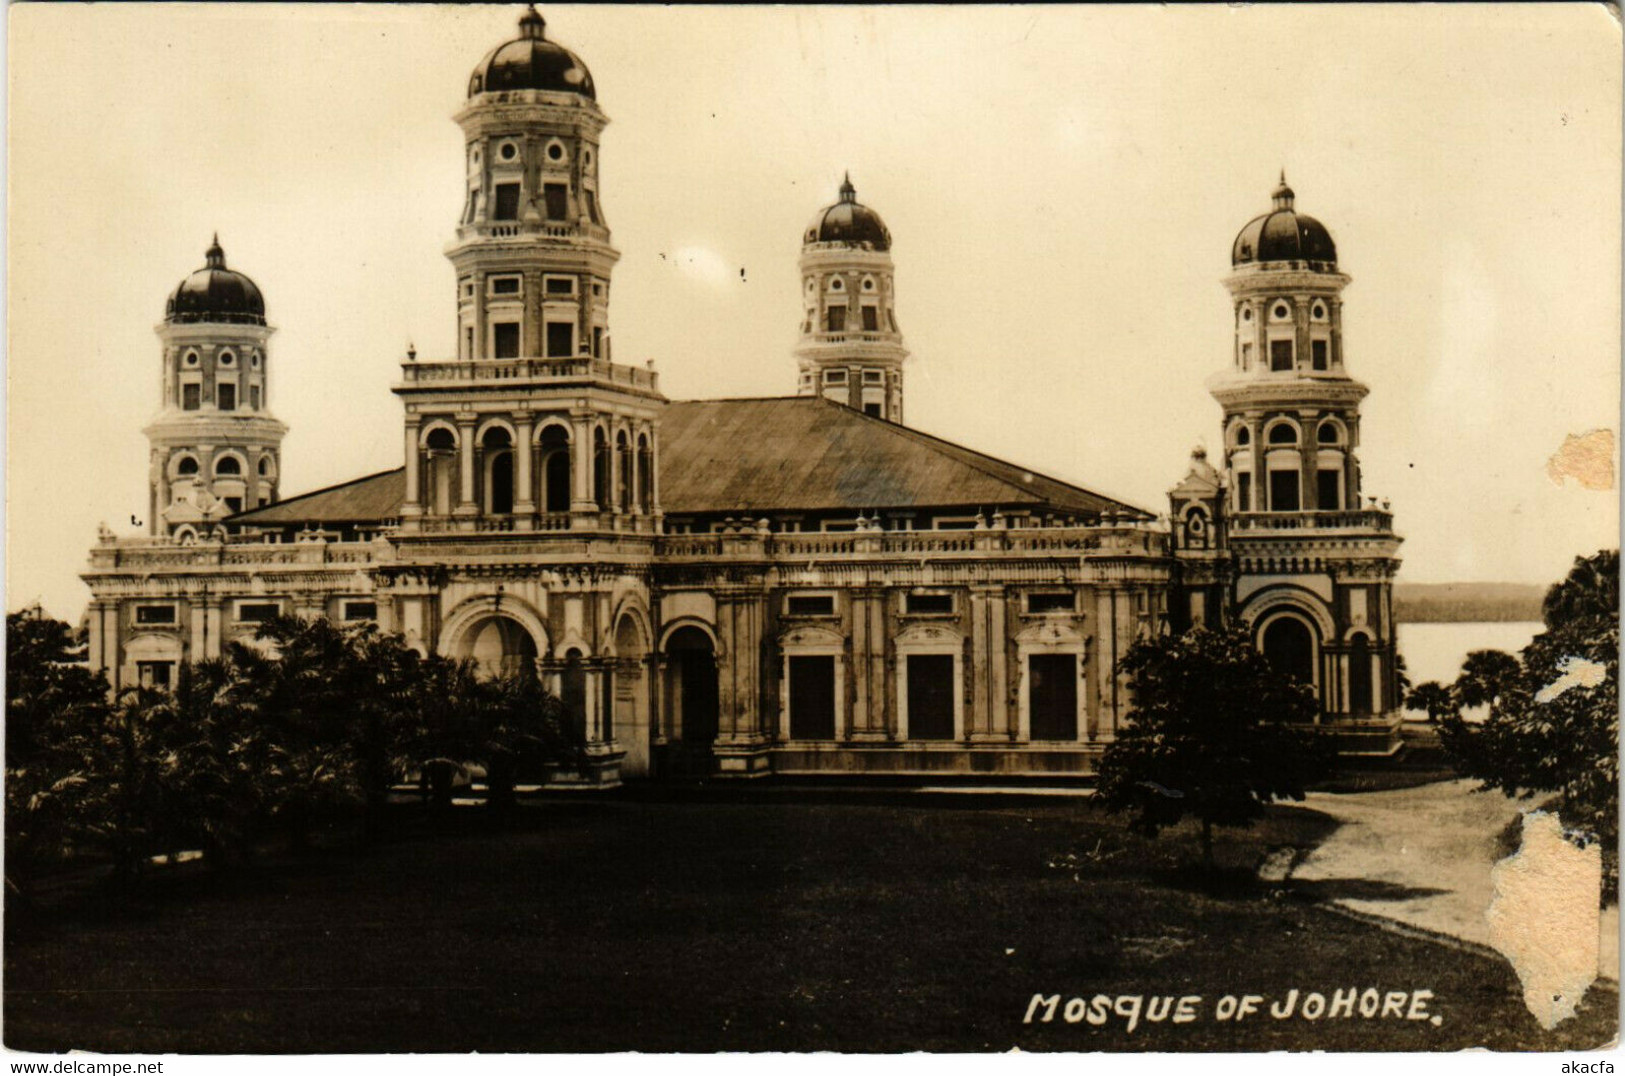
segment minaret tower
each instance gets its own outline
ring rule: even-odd
[[[654,530],[657,510],[656,427],[661,398],[652,370],[613,365],[608,316],[612,269],[618,259],[599,198],[600,136],[609,119],[597,104],[592,76],[578,57],[546,36],[544,18],[531,6],[519,19],[517,36],[485,55],[469,78],[466,104],[454,117],[463,130],[465,173],[463,208],[446,254],[456,271],[457,356],[452,361],[419,362],[411,354],[395,390],[405,401],[407,490],[402,512],[402,530]]]
[[[269,413],[269,339],[274,329],[266,323],[263,294],[249,277],[228,268],[217,236],[206,252],[206,265],[183,280],[168,299],[164,320],[155,328],[162,345],[162,409],[144,431],[150,441],[149,532],[186,538],[211,536],[220,519],[277,501],[281,442],[288,428]]]
[[[821,210],[805,230],[800,261],[804,316],[796,355],[799,371],[798,395],[821,395],[880,418],[899,423],[903,421],[903,362],[907,357],[894,308],[894,268],[890,253],[891,237],[879,214],[857,202],[854,187],[848,175],[840,186],[838,202]]]
[[[1198,606],[1213,610],[1225,585],[1232,591],[1234,611],[1276,666],[1317,688],[1325,724],[1346,753],[1386,753],[1396,748],[1402,702],[1397,691],[1391,581],[1400,563],[1388,505],[1372,498],[1362,506],[1359,407],[1369,390],[1347,370],[1343,336],[1343,291],[1351,279],[1338,270],[1336,246],[1325,225],[1295,210],[1295,195],[1282,176],[1270,210],[1244,225],[1232,245],[1232,270],[1224,282],[1232,297],[1234,328],[1230,368],[1209,383],[1222,409],[1222,480],[1201,459],[1172,495],[1175,550],[1187,568],[1188,621],[1197,619]]]

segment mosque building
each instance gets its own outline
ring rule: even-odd
[[[605,118],[586,64],[547,35],[536,10],[473,70],[461,112],[467,188],[447,253],[455,272],[456,356],[406,360],[392,389],[402,404],[402,467],[281,500],[281,423],[270,414],[270,328],[263,293],[212,244],[204,266],[176,287],[158,330],[164,389],[150,426],[150,536],[118,539],[104,528],[90,556],[90,656],[115,687],[173,684],[181,662],[212,657],[277,613],[374,623],[422,650],[471,659],[491,675],[533,669],[565,703],[587,741],[593,784],[672,774],[1087,776],[1132,709],[1117,662],[1137,638],[1203,623],[1245,622],[1276,666],[1316,686],[1323,728],[1347,752],[1394,751],[1399,717],[1391,595],[1399,542],[1386,506],[1362,501],[1358,461],[1360,385],[1344,366],[1341,275],[1329,230],[1297,210],[1283,176],[1271,210],[1240,231],[1227,280],[1236,318],[1230,365],[1211,385],[1222,410],[1223,458],[1216,467],[1198,450],[1164,517],[908,427],[891,232],[848,180],[801,234],[801,320],[795,394],[765,399],[667,400],[652,368],[616,362],[609,326],[615,251],[599,186]]]

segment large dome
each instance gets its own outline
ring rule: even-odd
[[[265,324],[265,306],[263,296],[255,283],[245,275],[227,268],[223,251],[216,237],[206,253],[206,265],[183,280],[167,300],[165,318],[166,322],[217,322]]]
[[[1335,268],[1336,248],[1329,231],[1316,219],[1298,213],[1293,209],[1294,193],[1282,175],[1280,184],[1273,193],[1274,210],[1249,221],[1235,238],[1232,251],[1232,266],[1253,263],[1290,261],[1316,263]]]
[[[803,243],[838,242],[880,251],[890,250],[890,234],[879,215],[871,209],[856,202],[854,188],[848,176],[841,185],[839,201],[820,211],[807,228]]]
[[[574,93],[590,99],[596,98],[591,74],[579,58],[563,47],[545,39],[545,21],[532,5],[519,20],[520,37],[498,46],[478,64],[470,78],[468,96],[473,97],[484,92],[535,90]]]

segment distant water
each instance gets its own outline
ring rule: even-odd
[[[1502,650],[1516,656],[1545,626],[1539,621],[1524,622],[1415,622],[1398,624],[1398,646],[1407,663],[1407,673],[1413,685],[1432,680],[1448,685],[1456,679],[1467,652],[1484,649]]]

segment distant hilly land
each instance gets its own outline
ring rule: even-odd
[[[1541,620],[1541,605],[1547,586],[1538,584],[1482,583],[1471,582],[1435,584],[1396,583],[1394,587],[1394,613],[1398,622],[1447,622],[1536,621]]]

